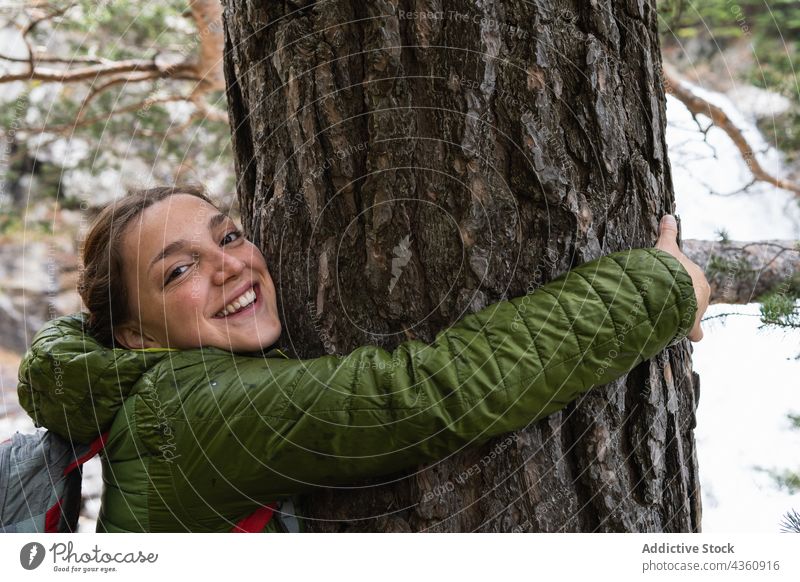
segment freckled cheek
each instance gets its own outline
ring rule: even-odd
[[[249,241],[247,241],[244,250],[242,259],[250,262],[254,265],[262,266],[266,271],[267,267],[265,258],[259,249]]]
[[[165,306],[168,311],[167,315],[178,316],[188,316],[193,317],[199,313],[201,314],[207,312],[207,291],[202,285],[193,285],[189,280],[187,288],[169,298]]]
[[[265,292],[263,296],[265,297],[268,311],[273,318],[278,318],[278,312],[276,292],[272,284],[272,288]]]

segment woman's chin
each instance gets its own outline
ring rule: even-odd
[[[256,349],[261,349],[266,348],[276,343],[280,337],[282,330],[280,322],[273,322],[270,326],[263,326],[257,329],[256,337],[256,342],[258,345]]]
[[[227,336],[226,349],[236,352],[245,352],[258,351],[275,343],[280,336],[281,330],[280,326],[254,325],[249,329],[233,330],[228,330]]]

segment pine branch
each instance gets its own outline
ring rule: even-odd
[[[792,509],[784,515],[784,519],[781,523],[781,531],[784,533],[800,533],[800,513],[797,512],[797,510]]]

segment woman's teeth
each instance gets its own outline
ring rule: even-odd
[[[254,290],[250,289],[230,304],[226,305],[225,309],[217,313],[215,317],[223,317],[231,314],[251,304],[256,298],[256,294]]]

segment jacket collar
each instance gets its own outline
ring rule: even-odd
[[[44,427],[64,438],[77,443],[90,443],[109,428],[117,412],[141,376],[156,364],[179,350],[160,348],[135,350],[105,347],[87,332],[88,314],[75,313],[48,321],[36,334],[20,365],[17,390],[20,403],[32,418],[37,427]]]
[[[90,443],[110,428],[116,414],[142,375],[163,360],[191,350],[164,348],[131,349],[109,348],[99,343],[88,331],[88,314],[81,312],[59,317],[48,322],[34,337],[20,365],[17,390],[20,403],[34,421],[37,427],[44,427],[65,439],[78,443]],[[287,355],[274,345],[248,356],[289,359]],[[215,351],[225,352],[216,348],[200,348]]]

